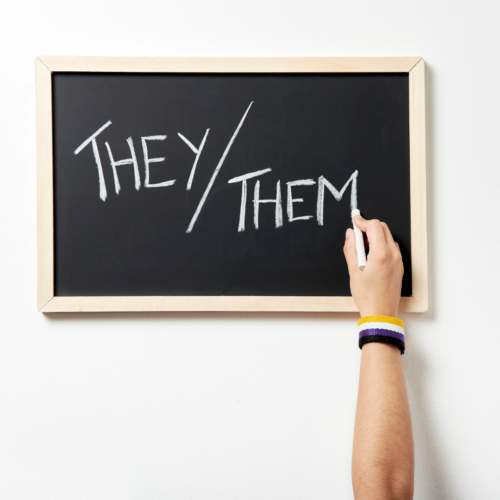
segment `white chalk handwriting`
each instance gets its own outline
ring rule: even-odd
[[[324,225],[324,206],[325,186],[336,200],[340,202],[350,183],[351,185],[351,210],[357,208],[357,183],[358,171],[355,170],[339,192],[323,175],[316,180],[312,179],[302,179],[286,182],[286,210],[289,224],[295,221],[313,219],[313,215],[294,216],[294,204],[303,202],[304,198],[294,198],[292,188],[296,186],[313,186],[317,184],[316,207],[316,219],[318,225]],[[232,146],[241,129],[253,103],[252,101],[247,108],[226,147],[216,167],[192,217],[186,233],[191,233],[215,181]],[[131,158],[115,161],[109,142],[105,142],[114,179],[115,193],[119,195],[121,189],[117,166],[132,165],[134,174],[135,189],[139,190],[141,186],[139,167],[132,137],[128,137],[126,141],[130,150]],[[276,185],[276,197],[272,199],[260,199],[260,179],[256,179],[254,188],[253,209],[253,220],[255,229],[259,230],[259,208],[261,204],[270,203],[275,204],[275,229],[283,227],[283,213],[281,187],[280,179]],[[107,191],[102,164],[97,143],[98,136],[113,123],[109,120],[75,149],[73,154],[77,155],[91,143],[94,158],[98,173],[99,197],[104,203],[107,198]],[[169,187],[175,184],[176,179],[153,183],[150,180],[150,163],[165,162],[165,157],[149,158],[147,141],[163,141],[167,139],[166,135],[151,136],[141,137],[145,174],[144,188],[151,188]],[[228,183],[241,183],[241,199],[237,231],[241,232],[245,231],[245,221],[246,213],[248,181],[253,178],[260,177],[272,171],[270,167],[231,178]],[[180,132],[176,135],[191,149],[195,156],[188,180],[186,190],[191,189],[199,160],[206,143],[210,129],[208,127],[198,148]]]

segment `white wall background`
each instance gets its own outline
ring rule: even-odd
[[[35,310],[36,236],[34,61],[35,55],[360,56],[422,55],[427,61],[430,313],[405,316],[409,346],[404,360],[411,399],[417,452],[416,499],[491,500],[500,498],[499,452],[500,446],[500,338],[498,317],[500,293],[498,189],[500,185],[499,3],[492,0],[354,1],[317,1],[256,0],[247,3],[226,1],[127,1],[3,0],[0,10],[0,281],[0,498],[8,500],[98,500],[215,499],[317,500],[351,498],[350,459],[359,362],[354,315],[109,314],[44,316]]]

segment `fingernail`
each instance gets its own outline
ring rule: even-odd
[[[350,232],[349,227],[346,231],[346,238],[347,240],[350,236]]]

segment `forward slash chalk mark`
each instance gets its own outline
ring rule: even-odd
[[[191,232],[202,209],[208,195],[222,166],[223,163],[243,124],[246,117],[253,103],[253,100],[248,107],[237,127],[226,148],[212,176],[193,216],[188,228],[186,232],[189,233]]]

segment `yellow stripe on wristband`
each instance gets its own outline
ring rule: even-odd
[[[404,328],[404,323],[401,319],[388,316],[382,316],[377,315],[373,316],[367,316],[363,317],[358,320],[358,326],[359,326],[365,323],[377,322],[378,323],[387,323],[399,326]]]

